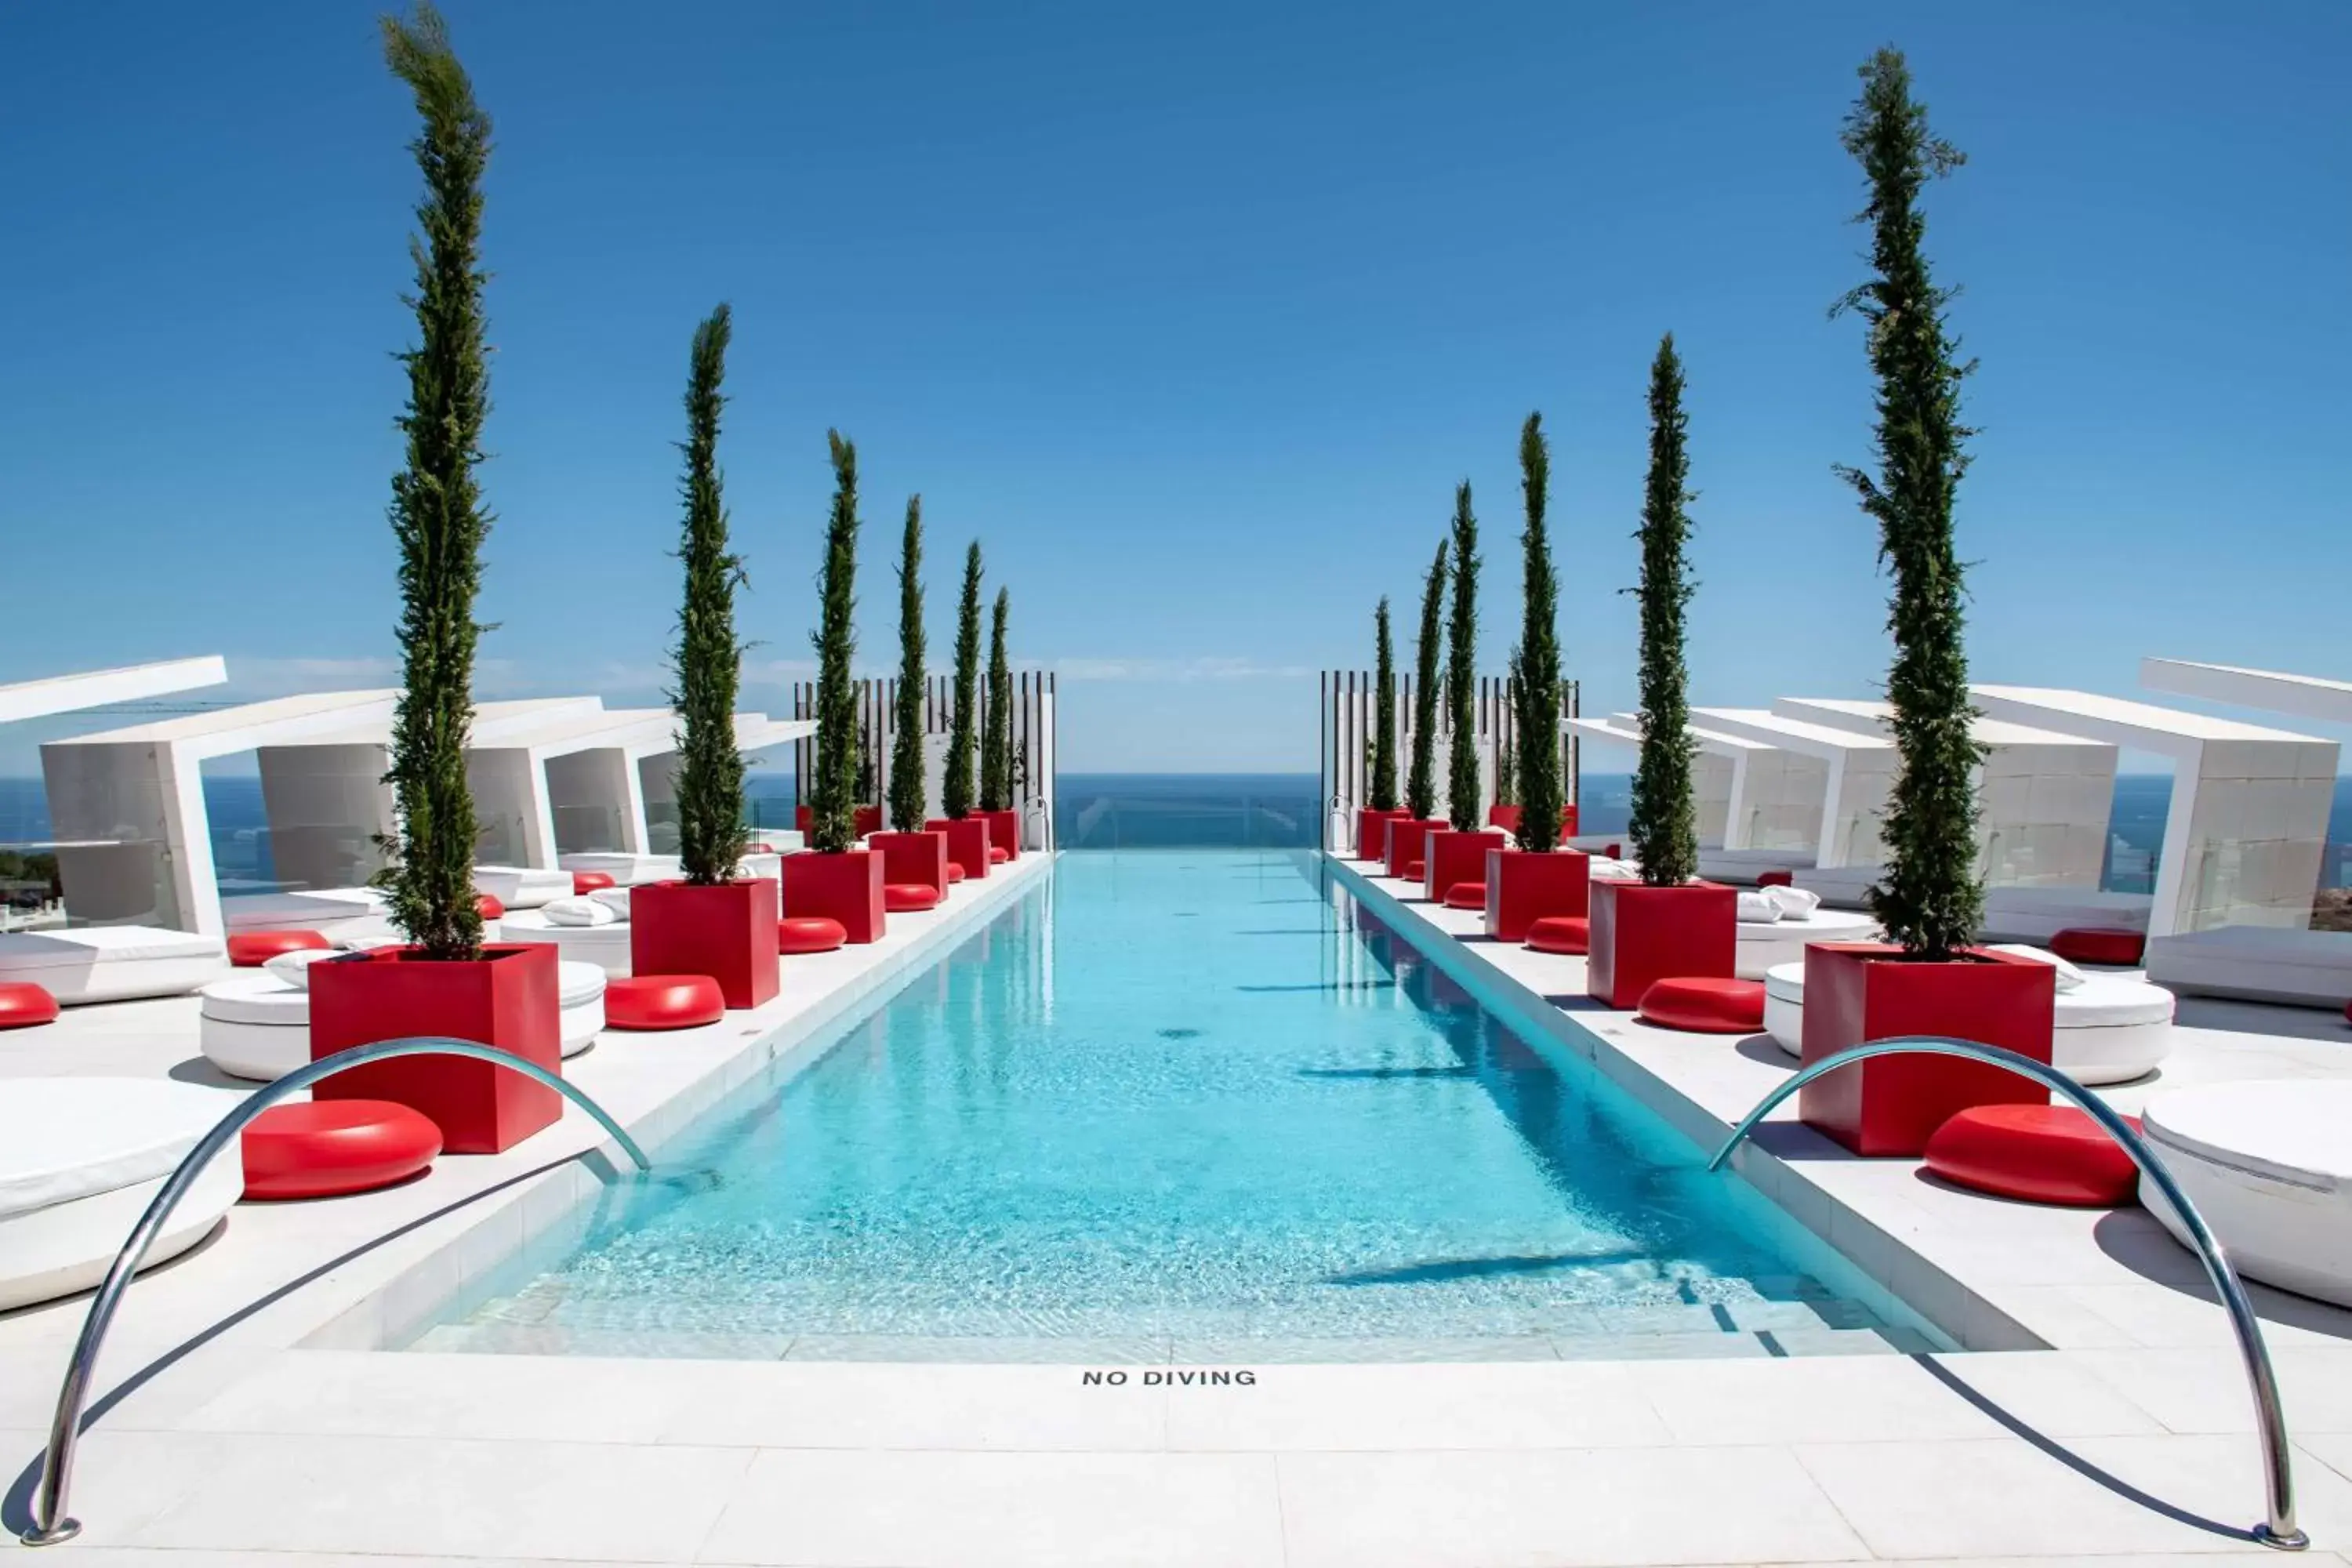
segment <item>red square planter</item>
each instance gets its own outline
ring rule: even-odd
[[[630,894],[631,973],[639,975],[706,975],[716,981],[729,1009],[749,1009],[775,997],[780,988],[777,942],[779,891],[774,879],[746,879],[702,888],[673,879],[636,886]]]
[[[425,961],[413,946],[379,949],[317,963],[308,976],[310,1054],[313,1061],[353,1047],[404,1037],[439,1036],[489,1045],[555,1072],[561,1070],[557,949],[547,944],[487,945],[478,962]],[[563,1096],[551,1088],[477,1058],[418,1056],[365,1065],[324,1079],[311,1090],[314,1101],[368,1099],[394,1101],[422,1112],[441,1130],[444,1150],[451,1153],[499,1153],[559,1120]]]
[[[919,884],[937,889],[943,896],[948,889],[949,844],[945,833],[925,831],[906,833],[891,832],[873,834],[866,841],[868,849],[882,858],[884,883]]]
[[[979,813],[959,819],[941,818],[928,820],[924,830],[947,834],[949,858],[963,868],[967,879],[979,879],[988,876],[991,864],[989,851],[992,842],[987,820]]]
[[[1616,1010],[1633,1010],[1652,983],[1665,977],[1735,977],[1737,890],[1731,887],[1702,882],[1675,887],[1651,887],[1636,882],[1604,878],[1590,881],[1589,915],[1588,994]]]
[[[1450,830],[1450,823],[1444,819],[1417,819],[1405,815],[1388,819],[1385,829],[1387,835],[1384,857],[1384,875],[1392,878],[1402,878],[1405,865],[1413,860],[1424,858],[1424,839],[1432,832]]]
[[[785,916],[830,918],[841,922],[849,943],[870,943],[885,934],[884,857],[877,852],[860,849],[830,854],[813,852],[786,856],[782,862],[782,907]]]
[[[1449,827],[1429,833],[1424,848],[1423,897],[1433,902],[1443,900],[1448,889],[1456,883],[1479,881],[1485,876],[1487,852],[1503,847],[1504,837],[1499,830],[1455,831]]]
[[[1822,943],[1806,948],[1801,1061],[1809,1065],[1862,1042],[1906,1035],[1943,1035],[1995,1046],[2048,1063],[2053,1047],[2055,972],[2050,965],[2011,954],[1969,949],[1968,957],[1940,963],[1904,961],[1895,946],[1873,943]],[[2047,1104],[2050,1091],[2034,1081],[1990,1065],[1955,1058],[1920,1055],[1875,1058],[1808,1084],[1799,1095],[1801,1119],[1859,1155],[1917,1157],[1942,1123],[1961,1110],[1989,1104]]]
[[[1019,813],[1011,809],[980,811],[972,814],[986,820],[990,826],[990,845],[992,848],[1005,849],[1007,861],[1018,858],[1020,852]]]
[[[1404,818],[1409,814],[1401,808],[1366,808],[1358,810],[1353,858],[1367,860],[1381,860],[1385,853],[1385,825],[1389,820]]]
[[[1551,916],[1586,917],[1590,900],[1590,856],[1574,850],[1545,853],[1492,848],[1487,851],[1485,879],[1486,889],[1486,931],[1494,940],[1523,942],[1534,921]]]
[[[861,838],[884,827],[883,807],[876,805],[858,805],[854,807],[854,835]],[[813,832],[813,807],[807,805],[796,806],[795,820],[796,828],[805,837]]]

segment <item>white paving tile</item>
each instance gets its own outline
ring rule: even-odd
[[[1678,1442],[1696,1444],[1787,1444],[1810,1441],[1993,1437],[2002,1431],[2001,1422],[1953,1384],[1960,1384],[2017,1422],[2051,1436],[2162,1431],[2153,1417],[2086,1370],[2071,1367],[2052,1352],[1956,1355],[1939,1360],[1948,1382],[1910,1358],[1794,1359],[1732,1363],[1659,1363],[1642,1365],[1632,1373]]]
[[[724,1368],[722,1377],[703,1379],[693,1395],[674,1407],[658,1437],[666,1442],[815,1448],[1128,1451],[1159,1449],[1166,1435],[1167,1389],[1141,1384],[1137,1368],[1123,1384],[1086,1384],[1078,1368],[1008,1365],[898,1366],[849,1363],[784,1363]]]
[[[1671,1437],[1625,1366],[1601,1363],[1546,1365],[1286,1366],[1259,1369],[1255,1386],[1175,1390],[1170,1394],[1166,1412],[1168,1446],[1181,1449],[1345,1450],[1547,1448],[1653,1446]]]

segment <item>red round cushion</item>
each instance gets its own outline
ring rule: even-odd
[[[1446,889],[1443,900],[1446,907],[1465,910],[1483,910],[1486,903],[1486,884],[1482,881],[1457,882]]]
[[[583,897],[596,890],[612,888],[616,885],[614,878],[608,872],[592,871],[575,871],[572,873],[572,894],[576,897]]]
[[[785,954],[804,954],[835,950],[844,945],[846,938],[845,928],[837,921],[826,917],[788,916],[780,918],[778,923],[778,951]]]
[[[2065,928],[2054,932],[2048,942],[2049,952],[2070,963],[2100,965],[2130,966],[2141,963],[2145,950],[2145,936],[2137,931],[2116,928]]]
[[[950,885],[965,880],[968,875],[965,869],[960,862],[949,861],[946,868],[947,880]]]
[[[476,903],[480,918],[486,921],[501,919],[506,911],[502,901],[494,895],[482,893],[478,895]]]
[[[698,975],[655,974],[608,979],[604,999],[608,1027],[624,1030],[663,1030],[698,1026],[719,1022],[726,1012],[723,995],[715,978]]]
[[[1761,981],[1707,976],[1664,978],[1655,982],[1643,994],[1638,1009],[1640,1019],[1654,1026],[1685,1032],[1755,1034],[1762,1029],[1766,988]]]
[[[258,968],[272,958],[291,952],[326,950],[332,944],[319,931],[303,930],[278,930],[232,933],[226,939],[226,951],[231,964],[236,967]]]
[[[1615,859],[1622,858],[1622,847],[1621,842],[1612,842],[1604,845],[1602,852],[1606,858]]]
[[[59,1006],[53,994],[41,985],[30,983],[0,983],[0,1028],[13,1028],[43,1025],[56,1021],[59,1015]]]
[[[2118,1207],[2136,1201],[2138,1170],[2127,1153],[2085,1112],[2071,1105],[1999,1104],[1972,1107],[1951,1117],[1929,1138],[1924,1155],[1927,1169],[1958,1186],[2031,1202],[2074,1206]],[[2137,1129],[2137,1118],[2126,1118]]]
[[[277,1200],[331,1196],[370,1191],[404,1181],[428,1169],[443,1145],[437,1124],[418,1110],[399,1103],[362,1099],[278,1104],[261,1112],[241,1133],[241,1149],[247,1200]]]
[[[1792,886],[1792,872],[1783,868],[1766,869],[1759,874],[1756,885],[1759,888]]]
[[[886,883],[883,889],[885,912],[906,912],[933,909],[940,900],[942,894],[940,889],[923,883]]]
[[[1564,955],[1583,955],[1589,952],[1589,918],[1558,916],[1539,918],[1530,924],[1525,944],[1534,951]]]
[[[1417,858],[1405,862],[1402,868],[1402,876],[1403,879],[1420,881],[1425,879],[1425,859]]]
[[[989,850],[989,859],[992,864],[1001,864],[1009,861],[1011,855],[1010,849],[1004,847],[992,845]]]

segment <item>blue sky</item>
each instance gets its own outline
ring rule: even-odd
[[[1486,649],[1498,667],[1517,625],[1517,423],[1539,407],[1552,431],[1564,644],[1591,710],[1630,704],[1645,365],[1668,328],[1688,361],[1697,524],[1693,695],[1706,703],[1872,692],[1886,663],[1874,537],[1830,465],[1866,458],[1869,392],[1857,325],[1824,310],[1860,275],[1857,175],[1835,141],[1859,59],[1886,40],[1906,47],[1938,125],[1972,161],[1932,195],[1930,244],[1969,352],[1976,462],[1961,495],[1978,677],[2129,691],[2143,652],[2352,676],[2343,637],[2352,167],[2352,6],[2164,4],[1494,5],[646,5],[454,1],[446,13],[499,132],[487,216],[495,395],[484,697],[595,689],[615,702],[656,700],[675,596],[678,404],[693,323],[721,299],[737,315],[723,463],[754,590],[742,606],[759,700],[807,659],[829,425],[858,439],[866,474],[862,662],[896,658],[889,559],[906,492],[920,489],[932,531],[933,647],[948,642],[954,555],[975,534],[1013,596],[1016,656],[1062,669],[1064,765],[1082,769],[1312,767],[1314,670],[1369,659],[1372,600],[1409,601],[1464,476],[1486,528]],[[393,560],[383,503],[396,458],[414,112],[379,64],[372,5],[289,0],[227,7],[15,5],[0,12],[10,243],[0,248],[0,534],[16,615],[0,679],[206,650],[228,653],[240,693],[382,682],[393,668]]]

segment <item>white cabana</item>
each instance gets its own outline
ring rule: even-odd
[[[1893,745],[1884,738],[1755,709],[1693,708],[1694,721],[1729,736],[1763,743],[1782,752],[1816,761],[1824,772],[1813,837],[1813,865],[1823,868],[1876,866],[1884,858],[1879,828],[1897,762]]]

